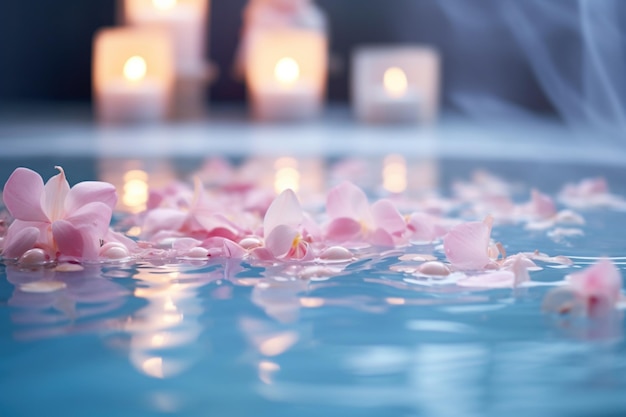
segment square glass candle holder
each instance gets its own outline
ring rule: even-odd
[[[156,121],[166,119],[170,113],[171,95],[174,80],[173,52],[170,38],[166,32],[156,29],[120,28],[101,29],[94,37],[93,76],[93,92],[95,103],[96,115],[99,121],[107,123]]]
[[[327,38],[325,32],[314,30],[290,28],[260,29],[249,35],[246,59],[246,78],[248,93],[251,100],[253,116],[261,120],[298,120],[314,118],[320,113],[324,101],[327,73]]]
[[[177,78],[202,78],[206,70],[205,48],[207,43],[208,30],[207,30],[209,7],[209,0],[123,0],[123,11],[124,21],[127,25],[145,27],[158,27],[168,30],[172,38],[175,61],[175,70]]]
[[[353,108],[358,119],[363,121],[376,123],[411,122],[431,123],[436,120],[439,106],[440,72],[440,56],[434,48],[419,46],[378,46],[376,47],[364,47],[355,51],[352,62],[351,97]]]

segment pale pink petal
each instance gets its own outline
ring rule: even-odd
[[[118,232],[116,232],[109,228],[105,235],[103,240],[106,242],[111,242],[120,243],[130,251],[138,250],[138,246],[137,242]]]
[[[392,235],[402,235],[406,230],[406,223],[403,217],[392,202],[387,199],[383,199],[374,203],[371,207],[372,216],[377,227],[384,229],[387,232]]]
[[[348,241],[356,238],[361,233],[362,227],[359,222],[351,218],[336,218],[329,223],[326,229],[326,238],[331,241],[340,242]]]
[[[515,274],[510,271],[502,270],[500,271],[488,272],[477,275],[468,276],[460,279],[457,281],[457,285],[464,287],[487,288],[511,288],[515,286]]]
[[[148,212],[144,220],[142,233],[149,236],[159,231],[163,230],[176,231],[180,229],[186,220],[187,214],[184,212],[178,210],[165,208],[159,208]]]
[[[43,181],[40,175],[30,169],[24,168],[17,168],[11,175],[7,181],[4,188],[3,195],[4,203],[11,214],[15,219],[38,222],[47,222],[48,218],[42,209],[41,200],[44,189]]]
[[[280,225],[284,225],[294,229],[299,227],[303,221],[303,214],[302,209],[296,195],[291,189],[287,189],[277,196],[271,204],[266,213],[264,219],[263,227],[265,236],[268,236],[274,229]]]
[[[264,261],[272,261],[276,259],[273,255],[267,248],[263,247],[258,247],[250,251],[250,256],[255,259],[257,260]]]
[[[394,242],[393,237],[385,230],[381,228],[377,228],[369,237],[369,240],[372,245],[384,247],[394,247]]]
[[[224,239],[223,245],[224,251],[224,256],[230,258],[236,259],[240,259],[244,258],[247,253],[245,249],[236,243],[228,239]]]
[[[444,235],[446,231],[445,228],[440,225],[440,219],[434,216],[424,213],[417,212],[411,214],[408,221],[407,227],[411,234],[411,239],[415,241],[430,242]]]
[[[596,299],[605,299],[613,306],[621,296],[622,280],[621,273],[609,259],[603,259],[590,267],[579,272],[570,275],[569,280],[573,289],[584,297],[589,300]]]
[[[48,180],[44,187],[44,192],[42,196],[41,204],[45,213],[51,222],[61,219],[65,216],[65,200],[70,188],[69,184],[66,179],[65,174],[62,168],[57,166],[56,168],[60,172]]]
[[[12,259],[18,258],[24,254],[27,250],[32,249],[40,236],[40,232],[38,228],[30,226],[21,227],[17,220],[10,227],[4,242],[4,248],[2,254],[3,258]]]
[[[68,221],[64,220],[59,220],[52,223],[52,230],[54,239],[59,252],[62,255],[79,258],[83,256],[84,247],[83,236],[79,229],[77,228]]]
[[[542,302],[542,310],[550,313],[565,314],[577,316],[585,316],[587,313],[587,309],[586,300],[570,286],[566,285],[552,289],[547,293]]]
[[[351,218],[369,225],[373,221],[371,215],[367,196],[363,190],[350,182],[345,181],[331,189],[328,194],[326,202],[326,210],[330,219],[345,218]]]
[[[85,205],[73,212],[71,216],[67,217],[65,220],[69,222],[76,228],[89,228],[91,233],[95,239],[103,239],[109,230],[109,226],[111,221],[112,211],[110,207],[104,203],[98,202],[93,202]]]
[[[298,231],[295,229],[286,225],[277,225],[265,239],[265,246],[270,253],[275,257],[285,256],[291,249],[294,242],[299,235]]]
[[[541,218],[548,218],[553,217],[557,213],[556,209],[556,205],[551,197],[533,189],[531,192],[531,196],[530,209],[533,214]]]
[[[443,239],[444,251],[448,259],[455,268],[462,270],[480,270],[487,266],[491,261],[487,252],[490,236],[490,225],[483,222],[469,222],[453,227]]]
[[[69,215],[83,206],[93,202],[100,202],[105,204],[112,210],[114,209],[117,202],[117,195],[115,187],[111,184],[105,182],[93,181],[88,181],[76,184],[68,191],[65,203],[65,212]]]

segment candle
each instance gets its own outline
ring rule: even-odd
[[[352,71],[352,100],[356,116],[361,120],[371,122],[433,122],[437,116],[439,88],[439,56],[433,49],[422,47],[407,47],[372,47],[360,49],[354,55]]]
[[[124,17],[127,24],[137,26],[157,26],[168,30],[173,42],[175,61],[175,67],[177,78],[203,78],[205,71],[205,48],[207,32],[206,28],[209,0],[124,0]]]
[[[288,28],[260,29],[249,35],[246,61],[246,79],[249,94],[252,100],[252,109],[255,117],[262,120],[297,120],[315,117],[321,110],[324,96],[327,67],[327,43],[325,34],[315,30]]]
[[[167,34],[159,30],[147,30],[124,28],[99,30],[94,39],[93,78],[93,90],[97,117],[100,121],[108,123],[115,122],[146,121],[162,120],[168,116],[173,79],[172,54],[171,42]]]

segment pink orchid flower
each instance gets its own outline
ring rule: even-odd
[[[326,229],[326,236],[328,240],[339,242],[365,242],[379,246],[394,246],[396,240],[400,240],[408,229],[405,220],[391,201],[387,199],[381,199],[370,205],[366,195],[362,189],[351,183],[346,181],[330,190],[327,197],[326,208],[330,221]]]
[[[482,222],[470,222],[461,224],[454,227],[444,236],[443,241],[444,251],[448,260],[457,269],[465,271],[470,270],[481,270],[487,267],[498,255],[498,250],[492,245],[490,245],[490,236],[493,222],[493,218],[489,216]]]
[[[254,255],[261,259],[269,259],[273,258],[284,259],[299,259],[303,260],[312,258],[309,242],[307,239],[307,233],[303,226],[305,222],[305,217],[297,197],[292,189],[287,189],[277,196],[269,207],[265,215],[263,225],[265,246],[257,249],[253,251]]]
[[[118,199],[113,185],[102,182],[82,182],[70,188],[62,168],[56,167],[60,173],[49,179],[45,186],[40,175],[33,171],[25,168],[17,168],[8,179],[4,189],[4,202],[11,215],[15,218],[6,235],[2,254],[4,258],[13,259],[19,258],[30,249],[37,248],[42,249],[51,260],[64,257],[80,260],[97,260],[101,242],[108,232],[113,209]]]

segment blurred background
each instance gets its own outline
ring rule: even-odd
[[[394,0],[390,2],[375,0],[318,0],[317,4],[326,12],[329,21],[332,67],[328,87],[328,100],[340,103],[348,101],[348,79],[351,53],[356,46],[368,44],[417,43],[433,45],[440,51],[443,62],[443,105],[446,110],[457,111],[478,118],[538,115],[556,115],[571,123],[584,121],[603,126],[626,127],[626,55],[625,44],[626,0]],[[116,0],[65,0],[59,3],[36,0],[0,2],[0,100],[6,102],[29,101],[89,101],[91,93],[91,51],[93,34],[98,28],[115,25]],[[220,72],[209,92],[211,103],[243,103],[245,96],[244,84],[233,76],[233,61],[240,34],[242,12],[247,0],[212,0],[207,56]]]

